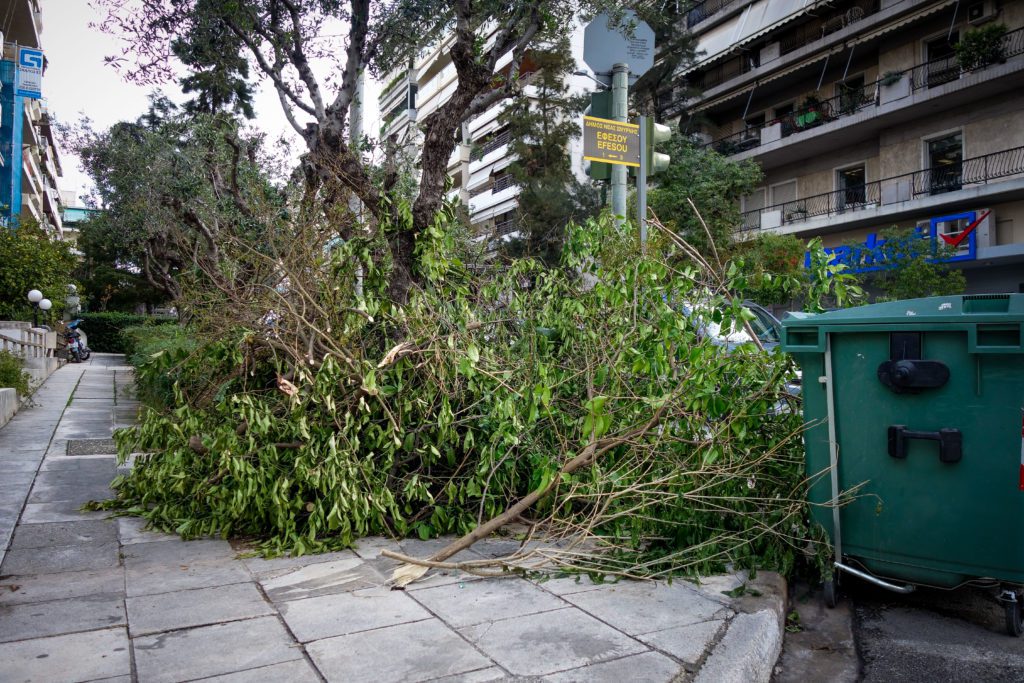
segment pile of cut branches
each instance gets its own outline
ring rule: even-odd
[[[218,286],[194,289],[189,307],[199,344],[148,356],[138,369],[140,382],[174,379],[175,402],[147,410],[139,427],[117,435],[122,453],[147,452],[117,484],[118,497],[104,506],[145,517],[156,527],[189,536],[212,534],[255,536],[266,553],[313,552],[348,546],[363,535],[466,534],[465,546],[510,520],[531,524],[531,543],[497,563],[501,569],[551,567],[636,577],[717,571],[728,564],[788,569],[812,538],[804,518],[801,418],[784,386],[794,367],[781,353],[762,351],[756,342],[729,349],[700,333],[709,320],[742,334],[745,311],[729,295],[729,265],[709,262],[667,232],[642,251],[631,231],[604,219],[571,229],[560,269],[523,259],[498,270],[466,269],[444,212],[419,246],[424,283],[401,309],[391,306],[368,245],[354,240],[331,251],[316,247],[315,230],[254,249],[228,246],[245,281],[210,272]],[[682,315],[684,304],[698,305],[700,316]]]

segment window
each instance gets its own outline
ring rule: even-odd
[[[837,210],[842,211],[847,208],[853,208],[864,205],[866,201],[865,185],[866,181],[866,167],[862,164],[849,168],[838,170],[836,179],[837,191]]]
[[[792,202],[796,200],[796,179],[790,181],[778,184],[771,187],[771,201],[773,205],[782,204],[788,202]]]
[[[743,212],[748,212],[763,209],[765,206],[765,192],[764,188],[759,188],[742,198],[741,207]]]
[[[959,77],[959,64],[956,58],[954,46],[959,40],[959,35],[956,30],[948,34],[925,42],[926,78],[928,88],[934,87],[955,80]]]
[[[927,164],[928,168],[925,172],[926,189],[929,194],[938,194],[962,189],[962,170],[963,156],[962,133],[957,132],[942,137],[927,141],[926,146]]]

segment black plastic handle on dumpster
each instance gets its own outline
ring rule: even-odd
[[[933,432],[909,430],[905,425],[893,425],[888,427],[888,454],[894,458],[903,459],[907,457],[907,442],[911,439],[931,440],[939,442],[939,460],[944,463],[955,463],[960,461],[962,457],[962,434],[959,429],[945,428]]]
[[[886,361],[880,364],[877,371],[878,378],[884,385],[896,393],[918,393],[925,389],[939,388],[945,385],[950,377],[950,371],[946,365],[938,361],[910,359]]]

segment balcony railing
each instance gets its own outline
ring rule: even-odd
[[[490,192],[495,194],[515,185],[513,175],[509,174],[495,178],[491,185],[483,185],[472,190],[468,193],[471,198]]]
[[[962,63],[957,56],[945,57],[914,66],[905,73],[909,73],[913,90],[935,87],[958,79],[964,74],[979,70],[996,63],[1000,63],[1011,57],[1024,54],[1024,28],[1005,33],[999,41],[992,44],[985,54],[981,54],[967,63]]]
[[[866,18],[880,11],[880,2],[876,1],[860,2],[844,9],[839,10],[826,18],[820,23],[808,23],[796,28],[782,36],[779,41],[780,45],[780,54],[785,55],[826,37]]]
[[[516,222],[514,219],[509,219],[495,224],[493,233],[494,237],[502,237],[518,230]]]
[[[724,155],[736,154],[763,145],[763,129],[775,124],[781,124],[780,136],[786,137],[821,125],[845,116],[851,115],[877,103],[879,80],[858,88],[847,88],[840,94],[828,99],[811,101],[793,112],[759,125],[749,127],[742,131],[716,140],[710,143],[711,148]]]
[[[509,143],[511,139],[511,135],[510,131],[506,130],[488,140],[479,146],[472,148],[470,155],[471,160],[476,161],[481,159],[491,152]]]
[[[1024,146],[967,159],[957,163],[928,168],[830,192],[798,199],[743,213],[739,232],[761,229],[763,214],[778,211],[782,225],[821,216],[838,215],[927,195],[936,195],[960,190],[965,186],[984,184],[994,180],[1024,173]],[[887,203],[885,190],[891,188],[893,198]]]
[[[913,90],[933,87],[958,79],[963,74],[982,69],[1011,57],[1024,54],[1024,27],[1005,34],[987,58],[978,60],[967,69],[954,57],[933,60],[887,76],[859,88],[848,89],[829,99],[808,103],[793,112],[758,125],[748,127],[743,131],[719,138],[705,145],[724,155],[736,154],[761,146],[764,142],[764,129],[775,124],[781,124],[781,137],[786,137],[861,111],[873,105],[878,106],[881,85],[890,83],[890,78],[898,74],[897,82],[905,77],[909,78]]]
[[[721,11],[741,1],[742,0],[705,0],[693,6],[687,13],[687,27],[691,28],[695,26]]]

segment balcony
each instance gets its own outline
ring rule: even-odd
[[[742,233],[759,230],[775,229],[792,224],[794,231],[800,231],[800,224],[815,218],[843,216],[849,218],[850,214],[918,199],[923,199],[987,185],[991,182],[1024,174],[1024,145],[995,153],[966,159],[957,164],[928,168],[830,192],[806,197],[743,213],[742,224],[737,232]]]
[[[741,4],[742,0],[705,0],[698,3],[687,12],[687,28],[691,29],[722,11]]]
[[[485,141],[479,145],[471,148],[470,157],[470,161],[478,161],[482,159],[490,153],[508,144],[511,139],[510,131],[505,130]]]
[[[510,187],[514,186],[515,182],[511,174],[496,177],[491,184],[485,184],[469,191],[470,199],[486,193],[491,193],[496,194]]]
[[[867,139],[881,129],[915,118],[924,106],[931,113],[1002,93],[1024,79],[1024,60],[1006,61],[1024,54],[1024,28],[1006,33],[992,59],[961,66],[954,58],[937,60],[916,65],[903,71],[888,73],[876,81],[824,100],[813,99],[791,113],[733,134],[716,139],[705,145],[724,155],[742,158],[758,157],[765,169],[797,161],[806,156]],[[818,135],[827,136],[818,148],[790,144],[803,143]]]

